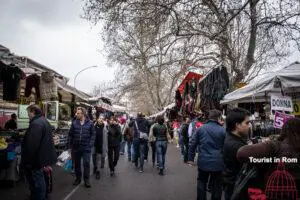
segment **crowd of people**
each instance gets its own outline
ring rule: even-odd
[[[212,190],[211,198],[215,200],[221,200],[224,191],[226,200],[231,200],[233,195],[238,199],[247,199],[247,192],[244,188],[237,194],[235,187],[244,163],[248,162],[250,157],[294,157],[299,159],[300,149],[300,120],[296,118],[289,120],[284,126],[279,140],[269,141],[263,143],[248,145],[249,119],[250,113],[242,108],[236,108],[228,112],[225,120],[219,110],[211,110],[207,118],[200,116],[191,119],[187,116],[175,121],[173,125],[173,135],[163,116],[159,116],[155,119],[146,119],[142,113],[138,114],[136,118],[131,117],[127,119],[112,116],[108,118],[102,115],[93,120],[89,119],[86,109],[78,107],[69,132],[69,147],[74,167],[76,178],[74,182],[75,186],[80,184],[83,176],[84,183],[87,188],[91,188],[90,177],[90,165],[92,157],[94,177],[101,179],[101,170],[105,165],[105,158],[108,157],[108,164],[111,176],[114,176],[120,155],[127,155],[128,162],[133,163],[140,173],[144,173],[144,162],[149,160],[148,155],[151,149],[151,159],[153,167],[157,167],[159,175],[163,176],[165,172],[165,164],[168,146],[173,138],[180,151],[183,162],[189,165],[194,165],[196,154],[198,158],[197,164],[198,168],[197,187],[197,200],[205,200],[207,196],[207,191]],[[56,154],[53,142],[51,138],[52,127],[42,115],[41,109],[37,106],[33,105],[27,109],[30,120],[30,125],[22,145],[22,156],[21,165],[25,170],[26,177],[29,183],[33,199],[44,199],[47,192],[42,168],[56,164]],[[299,189],[300,172],[299,164],[289,165],[290,172],[295,179]],[[267,179],[273,168],[269,167],[260,178],[259,185],[266,187]],[[83,174],[81,167],[81,161],[83,161]]]

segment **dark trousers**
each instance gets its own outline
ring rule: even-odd
[[[214,200],[221,200],[222,194],[222,172],[220,171],[216,172],[212,172],[204,171],[198,168],[197,188],[197,200],[206,200],[207,198],[207,185],[209,176],[210,176],[212,187],[212,194],[211,199]]]
[[[114,146],[109,146],[108,149],[108,158],[110,171],[115,171],[115,166],[116,168],[119,159],[120,151],[120,146],[118,145]]]
[[[151,142],[150,145],[151,145],[152,153],[152,161],[153,165],[155,165],[156,159],[156,151],[157,153],[156,148],[156,142]]]
[[[132,145],[132,141],[130,140],[128,141],[127,142],[127,148],[128,160],[130,161],[132,157],[132,153],[131,149]]]
[[[148,145],[146,141],[142,141],[134,139],[133,143],[135,154],[134,158],[135,166],[138,167],[139,160],[140,162],[140,166],[139,166],[143,171],[144,161],[146,157],[147,159],[148,151]]]
[[[27,182],[28,181],[30,192],[31,190],[31,196],[33,200],[45,200],[46,198],[46,185],[44,175],[44,173],[42,169],[33,169],[31,170],[26,170],[25,172]]]
[[[234,184],[225,184],[224,187],[225,187],[224,190],[225,196],[225,200],[230,200],[233,194],[234,188]]]
[[[183,154],[185,164],[187,161],[188,163],[188,154],[189,144],[185,142],[184,144],[183,142]]]
[[[89,181],[90,173],[90,164],[91,154],[91,150],[77,150],[79,151],[74,151],[75,163],[75,172],[76,178],[81,180],[82,176],[81,161],[82,159],[83,161],[83,165],[84,171],[83,176],[84,174],[84,182]]]

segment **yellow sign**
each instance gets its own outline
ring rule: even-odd
[[[294,102],[293,105],[293,113],[291,114],[296,115],[300,115],[300,102]]]

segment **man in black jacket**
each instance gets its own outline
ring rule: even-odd
[[[5,129],[8,130],[16,130],[17,128],[17,124],[16,120],[17,122],[17,117],[15,113],[14,112],[11,116],[11,119],[6,122],[5,125]]]
[[[250,114],[248,111],[241,108],[235,108],[229,112],[226,118],[226,122],[227,134],[224,145],[223,151],[223,155],[225,167],[223,174],[225,189],[225,199],[230,200],[232,195],[237,176],[242,168],[242,164],[237,159],[237,152],[239,148],[247,144],[247,137],[249,129],[249,118]]]
[[[30,119],[30,124],[22,143],[21,164],[25,171],[26,177],[30,186],[31,195],[34,200],[44,200],[46,197],[46,184],[45,182],[43,168],[47,166],[55,164],[57,160],[56,153],[53,141],[52,134],[52,128],[48,121],[43,117],[41,115],[41,110],[37,105],[32,105],[27,108],[28,115]]]

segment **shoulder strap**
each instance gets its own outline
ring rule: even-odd
[[[135,125],[139,133],[139,130],[137,122],[135,120]]]

